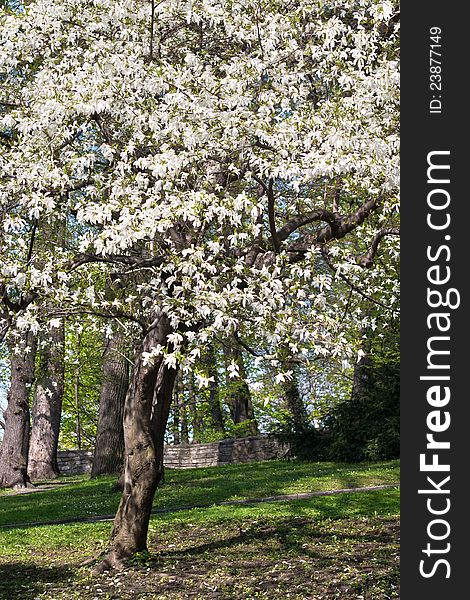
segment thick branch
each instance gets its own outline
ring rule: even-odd
[[[317,236],[317,243],[324,243],[332,239],[340,239],[346,235],[364,222],[367,217],[376,209],[379,202],[382,198],[382,194],[376,198],[372,198],[363,203],[354,213],[340,218],[338,227],[334,226],[330,224],[319,232]]]
[[[280,241],[284,241],[296,230],[305,225],[318,221],[323,221],[328,223],[330,231],[336,231],[340,228],[341,219],[339,215],[324,209],[317,209],[319,210],[312,211],[304,215],[298,215],[289,220],[277,233],[277,236]]]
[[[84,254],[79,254],[68,264],[68,270],[71,271],[87,263],[99,263],[120,264],[138,268],[147,267],[160,266],[163,262],[163,257],[157,257],[143,258],[143,257],[124,255],[116,255],[100,256],[82,253]]]
[[[279,253],[280,249],[280,243],[276,229],[275,220],[274,198],[273,187],[273,180],[272,177],[269,181],[267,189],[268,207],[268,211],[269,223],[272,241],[272,243],[275,253]]]
[[[357,262],[361,267],[368,268],[372,266],[375,257],[380,243],[383,238],[388,235],[400,235],[400,231],[399,228],[383,228],[375,235],[370,247],[366,252],[357,258]]]
[[[27,257],[26,266],[29,266],[31,262],[34,245],[35,237],[38,223],[38,219],[35,219],[33,223],[28,251]]]
[[[244,348],[248,353],[255,357],[259,357],[263,355],[261,354],[260,354],[254,350],[245,342],[240,338],[236,332],[234,334],[234,338],[240,346]]]

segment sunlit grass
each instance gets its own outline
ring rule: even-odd
[[[23,521],[20,527],[0,527],[0,598],[28,600],[76,600],[157,598],[161,600],[224,598],[305,598],[305,591],[314,585],[319,597],[329,598],[383,600],[399,598],[399,487],[372,491],[319,496],[308,499],[233,505],[214,505],[217,501],[339,488],[398,483],[398,462],[352,465],[274,462],[169,472],[164,486],[157,494],[156,507],[206,504],[206,507],[154,514],[149,525],[149,553],[134,558],[123,572],[92,575],[93,562],[107,549],[113,520],[89,523],[28,525],[31,521],[52,520],[73,516],[94,516],[114,511],[120,496],[113,489],[115,478],[106,476],[92,481],[87,478],[43,492],[17,496],[5,495],[0,498],[0,516],[4,524]]]
[[[205,505],[231,500],[327,490],[340,488],[361,487],[397,483],[399,479],[399,461],[353,464],[288,462],[284,461],[263,462],[197,469],[167,470],[165,483],[157,492],[154,504],[156,508],[170,509],[175,507]],[[0,498],[0,525],[55,521],[73,518],[85,518],[100,515],[112,515],[116,510],[121,494],[115,489],[116,477],[101,477],[94,479],[73,477],[70,485],[54,485],[53,489],[22,495],[5,495]]]

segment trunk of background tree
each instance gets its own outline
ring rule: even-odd
[[[228,405],[232,419],[235,424],[241,424],[246,422],[246,429],[244,433],[247,435],[258,435],[258,428],[255,420],[250,391],[245,379],[246,375],[242,352],[239,347],[234,345],[231,349],[224,348],[224,355],[226,366],[226,382],[227,388],[226,401]],[[239,370],[239,378],[229,378],[227,368],[233,359]]]
[[[159,371],[162,364],[162,358],[156,359],[157,364],[143,363],[142,352],[149,352],[158,344],[165,345],[167,336],[171,331],[167,318],[160,314],[159,324],[145,335],[134,365],[132,380],[127,393],[124,411],[124,430],[125,450],[123,482],[124,486],[122,497],[114,522],[110,551],[97,570],[120,565],[122,561],[137,552],[146,550],[148,527],[154,494],[161,474],[160,441],[156,444],[152,420],[154,396],[160,394],[171,394],[175,375],[165,369],[159,378]],[[161,388],[161,392],[155,389],[158,383]]]
[[[184,392],[184,379],[181,373],[177,380],[177,385],[178,391],[177,396],[179,417],[180,419],[180,443],[185,444],[189,444],[189,433],[186,402]]]
[[[181,414],[181,438],[180,443],[183,444],[189,444],[189,432],[186,406],[183,403],[183,411]]]
[[[104,355],[102,371],[103,377],[100,398],[100,405],[92,472],[92,477],[104,474],[116,474],[121,472],[123,463],[124,451],[124,442],[123,419],[125,398],[129,385],[129,362],[127,358],[127,344],[122,332],[115,332],[109,340]]]
[[[39,352],[38,372],[32,410],[32,426],[29,453],[28,473],[31,480],[38,480],[51,479],[58,476],[57,453],[64,388],[64,327],[63,323],[57,328],[52,328],[50,332],[50,338]]]
[[[219,384],[215,351],[213,346],[209,345],[206,357],[208,372],[209,377],[214,379],[210,384],[209,393],[209,403],[213,430],[222,435],[225,433],[225,426],[219,398]]]
[[[200,408],[198,405],[194,379],[194,375],[195,374],[191,373],[188,379],[189,397],[189,404],[191,420],[192,436],[192,442],[200,443],[203,430],[203,423]]]
[[[369,394],[370,378],[370,373],[371,359],[370,355],[371,349],[371,343],[368,337],[364,337],[361,346],[363,353],[364,353],[355,364],[354,369],[353,380],[351,392],[351,400],[355,400],[359,401],[360,399],[365,397]]]
[[[284,400],[286,409],[290,417],[293,427],[297,431],[302,431],[306,426],[308,422],[308,417],[306,408],[299,391],[299,381],[298,366],[290,363],[289,369],[293,371],[292,379],[284,383]]]
[[[174,391],[174,399],[172,409],[172,425],[171,430],[173,438],[173,445],[180,445],[180,405],[179,407],[180,399],[180,392],[179,388],[180,384],[180,377],[181,376],[177,375],[175,380]]]
[[[28,452],[30,425],[29,398],[34,379],[35,353],[36,344],[33,336],[29,333],[19,345],[20,347],[18,355],[11,351],[10,362],[11,372],[10,387],[7,397],[7,407],[4,413],[4,432],[3,441],[0,448],[0,487],[13,487],[17,488],[26,487],[30,482],[27,472],[28,460]],[[29,352],[25,352],[26,348],[30,348]]]
[[[77,365],[77,368],[74,381],[74,405],[76,414],[75,423],[75,429],[76,443],[78,450],[82,450],[81,424],[81,420],[80,416],[81,412],[80,399],[80,365]]]

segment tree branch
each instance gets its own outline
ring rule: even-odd
[[[151,0],[151,10],[150,31],[150,41],[149,56],[149,60],[152,61],[153,59],[154,36],[155,11],[155,0]]]
[[[234,338],[241,347],[245,349],[248,353],[255,357],[261,357],[262,355],[254,350],[245,342],[239,337],[237,332],[234,333]]]
[[[96,255],[83,253],[75,256],[75,258],[68,264],[68,270],[71,271],[87,263],[99,263],[120,264],[140,268],[159,266],[165,261],[161,256],[146,258],[137,256],[121,255],[98,256]]]
[[[33,223],[28,251],[26,264],[27,268],[29,266],[31,262],[36,232],[38,224],[38,219],[35,219]]]
[[[360,288],[354,284],[342,273],[337,273],[336,268],[332,265],[325,247],[321,247],[321,252],[326,264],[332,272],[339,275],[340,278],[353,290],[365,299],[381,307],[390,312],[394,313],[398,312],[381,302],[375,299],[364,292]]]
[[[291,219],[277,232],[277,236],[280,241],[286,240],[294,231],[303,226],[318,221],[323,221],[327,223],[329,228],[332,232],[336,232],[339,228],[341,223],[341,219],[338,214],[329,211],[324,209],[317,209],[319,210],[312,211],[304,215],[299,215]]]
[[[392,227],[390,228],[383,228],[375,235],[370,247],[366,252],[357,258],[357,262],[361,267],[368,268],[372,267],[373,263],[375,257],[380,243],[383,238],[388,235],[400,235],[400,229]]]
[[[268,216],[273,248],[275,253],[278,254],[280,250],[280,243],[276,229],[275,220],[274,198],[273,187],[273,179],[270,177],[267,189],[268,207]]]
[[[319,232],[317,236],[317,243],[324,243],[332,239],[340,239],[364,222],[367,217],[377,208],[379,202],[383,197],[381,193],[378,197],[372,198],[366,201],[352,214],[339,218],[339,223],[338,227],[334,226],[330,224]]]

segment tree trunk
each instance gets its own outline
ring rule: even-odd
[[[306,409],[299,392],[298,367],[291,363],[289,366],[293,372],[292,379],[284,383],[284,398],[286,410],[288,411],[294,430],[299,432],[305,429],[308,423],[308,417]]]
[[[197,395],[195,387],[194,376],[193,371],[188,378],[188,384],[189,404],[191,420],[192,438],[192,443],[198,443],[202,440],[203,425],[203,421],[200,412],[200,407],[198,407]]]
[[[226,381],[227,387],[226,401],[227,401],[232,419],[235,424],[246,423],[246,429],[245,433],[248,435],[258,435],[258,428],[254,416],[253,407],[249,388],[245,380],[246,375],[242,352],[235,344],[231,349],[224,349],[224,355],[227,369],[232,359],[239,368],[239,377],[235,378],[230,378],[227,371]]]
[[[172,428],[171,428],[173,440],[173,445],[179,445],[181,440],[180,439],[180,409],[179,402],[180,404],[179,391],[179,378],[178,376],[175,382],[174,400],[172,408]]]
[[[32,480],[40,480],[56,478],[59,474],[57,462],[57,453],[64,388],[64,327],[63,322],[60,327],[51,329],[50,338],[40,351],[40,355],[37,380],[32,409],[32,427],[29,454],[28,474]]]
[[[181,373],[177,379],[177,385],[178,391],[177,396],[179,417],[180,421],[180,443],[185,444],[189,444],[189,434],[188,421],[187,408],[185,399],[184,394],[184,381]]]
[[[224,421],[219,398],[219,384],[215,351],[213,346],[209,345],[206,357],[209,377],[213,379],[210,385],[209,392],[209,403],[213,430],[222,435],[225,433],[225,428]]]
[[[135,361],[132,379],[126,397],[124,412],[124,432],[125,450],[123,495],[114,521],[110,551],[97,570],[120,566],[123,560],[138,552],[146,551],[148,527],[153,499],[159,479],[162,475],[161,468],[162,461],[161,452],[163,441],[155,440],[156,417],[152,420],[152,414],[154,397],[163,394],[165,398],[171,397],[174,375],[169,371],[162,368],[162,356],[144,364],[143,353],[150,352],[157,344],[166,345],[166,339],[171,330],[167,318],[161,315],[157,326],[151,329],[145,336]],[[161,407],[162,420],[158,423],[158,431],[161,431],[167,411],[165,401]]]
[[[27,473],[30,424],[29,403],[29,397],[34,378],[35,354],[36,344],[32,334],[27,334],[25,338],[19,345],[19,352],[15,353],[11,350],[10,362],[11,370],[11,376],[10,387],[7,398],[7,407],[4,413],[4,435],[0,450],[0,487],[10,487],[19,488],[26,487],[31,483]]]
[[[370,370],[372,362],[370,354],[371,350],[371,343],[369,337],[364,336],[361,347],[363,354],[355,364],[354,369],[353,380],[351,392],[351,400],[357,400],[358,401],[369,395],[370,391],[369,389],[370,383]]]
[[[103,367],[103,380],[100,397],[100,406],[93,465],[91,473],[92,477],[104,474],[116,474],[121,472],[123,463],[124,451],[124,441],[123,418],[125,398],[129,385],[129,363],[126,355],[127,351],[126,340],[121,332],[116,332],[109,340],[104,356]]]

